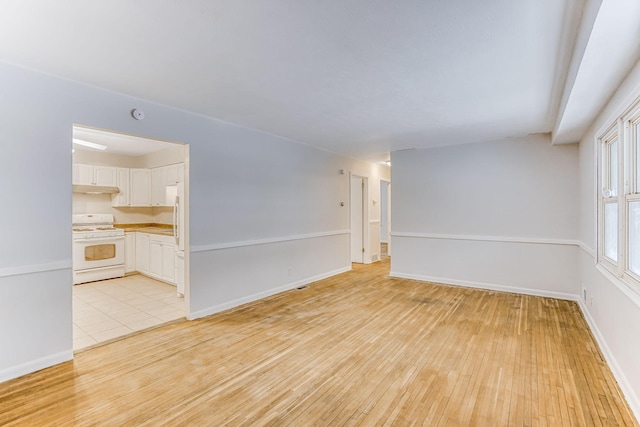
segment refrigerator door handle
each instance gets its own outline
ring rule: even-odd
[[[176,240],[176,244],[179,244],[179,234],[178,230],[179,226],[178,221],[178,214],[179,204],[177,200],[174,204],[173,211],[173,225],[174,223],[173,231],[174,239]]]
[[[180,222],[180,203],[179,199],[176,200],[175,209],[175,224],[174,231],[176,243],[176,245],[180,246],[180,230],[182,226]]]

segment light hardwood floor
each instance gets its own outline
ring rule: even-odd
[[[312,284],[306,289],[287,292],[197,321],[175,323],[76,354],[75,360],[0,385],[0,425],[68,425],[283,426],[402,425],[451,426],[544,426],[637,425],[575,302],[430,284],[409,280],[388,278],[388,261],[369,266],[354,265],[354,271]]]

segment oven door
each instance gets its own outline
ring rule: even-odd
[[[80,238],[73,240],[73,269],[75,271],[114,266],[120,265],[124,265],[124,236],[114,236],[116,237]]]

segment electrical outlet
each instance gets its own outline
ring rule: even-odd
[[[582,290],[583,301],[586,303],[587,301],[587,292],[586,287],[585,289],[583,285]]]

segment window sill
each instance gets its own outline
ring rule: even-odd
[[[605,267],[601,263],[596,264],[596,269],[607,279],[611,282],[626,296],[640,309],[640,290],[632,285],[627,283],[618,277],[613,274]]]

